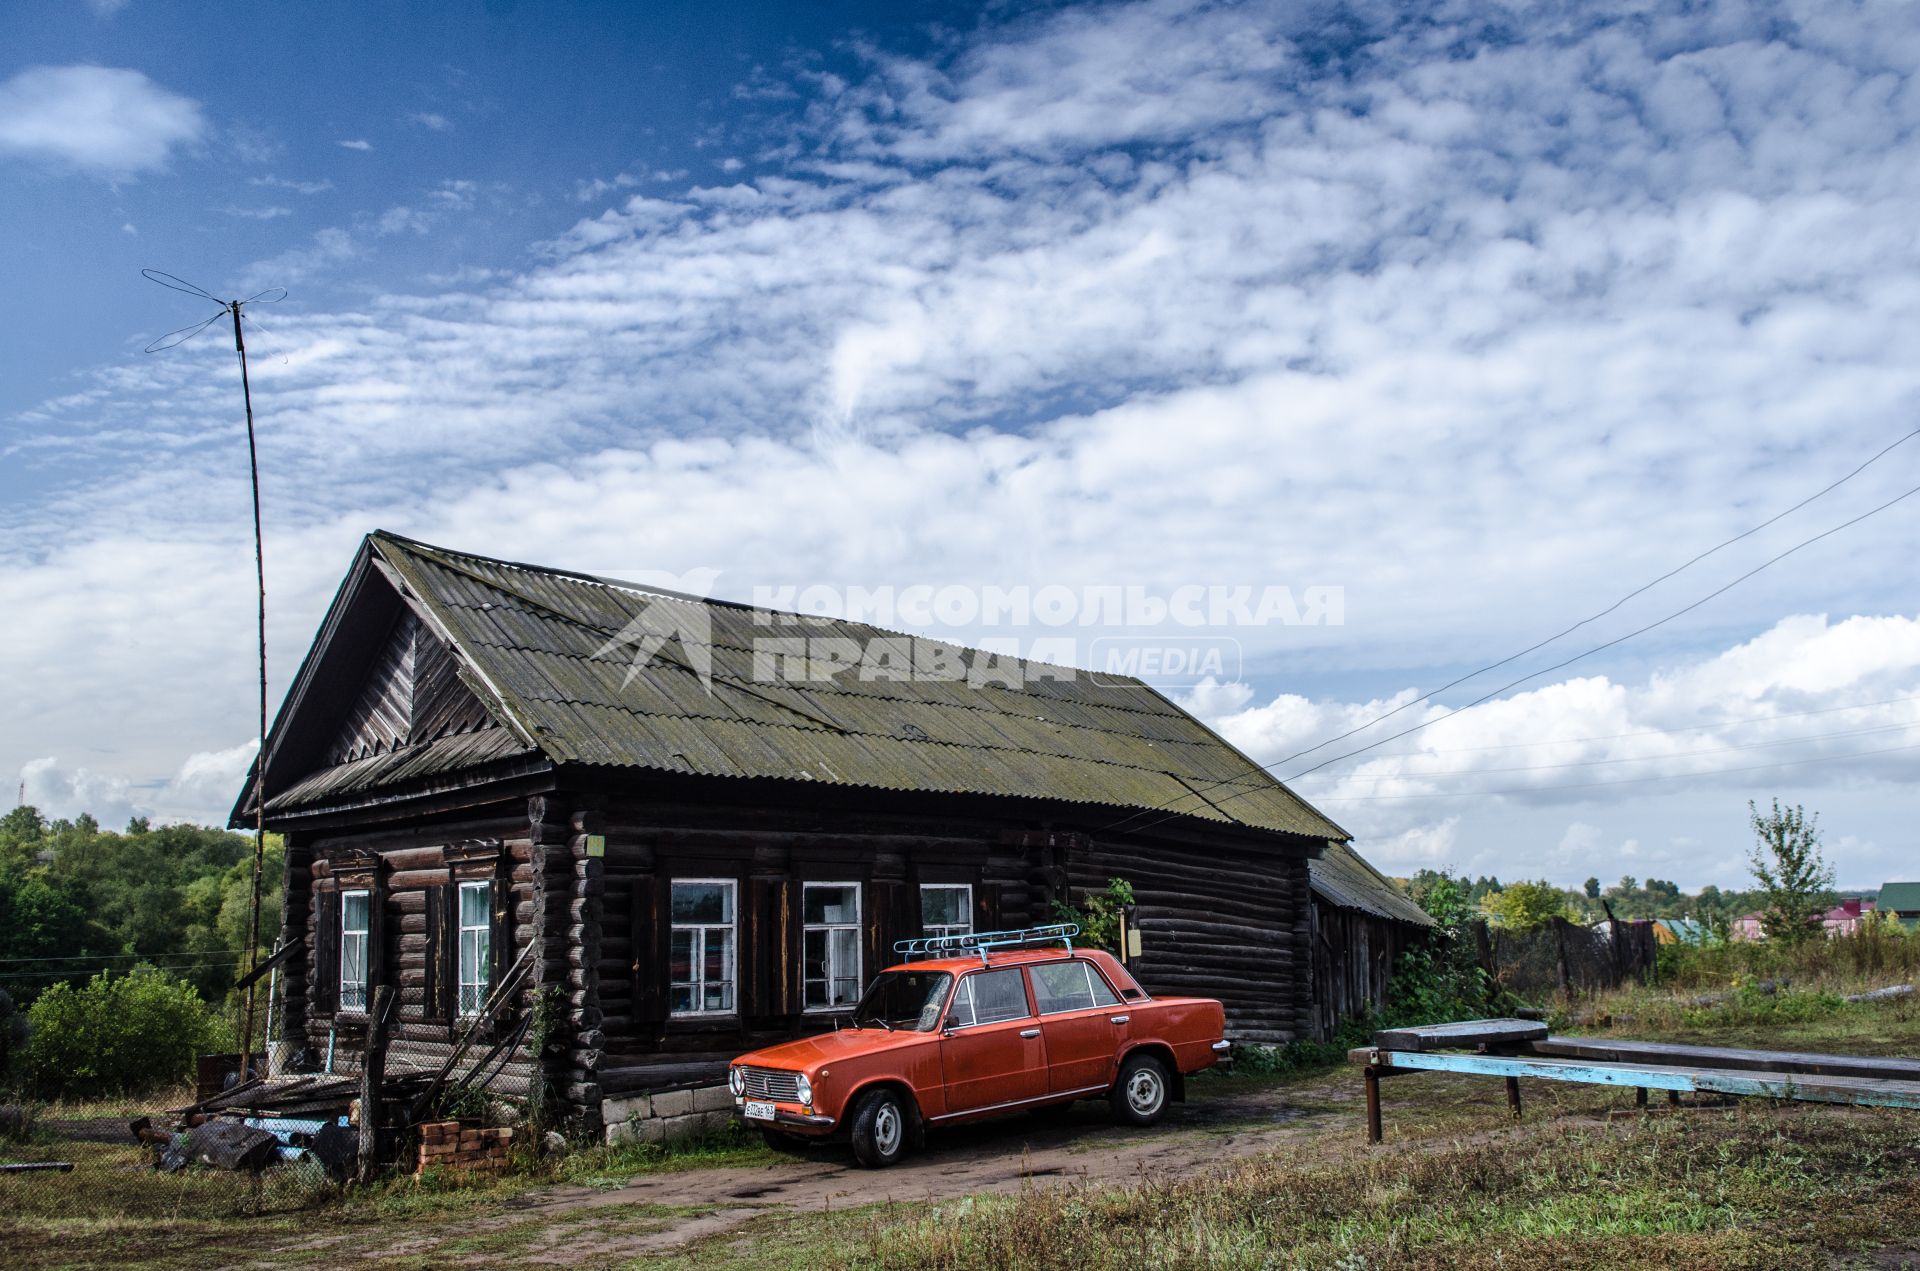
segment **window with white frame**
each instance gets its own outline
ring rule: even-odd
[[[670,1009],[676,1015],[731,1014],[735,1009],[736,883],[732,880],[696,879],[671,882]]]
[[[459,1013],[464,1016],[478,1014],[485,1000],[489,987],[491,963],[492,883],[485,881],[459,883],[458,892],[458,991]]]
[[[807,883],[803,885],[803,952],[805,1007],[812,1011],[854,1005],[861,993],[861,969],[860,886],[856,883]]]
[[[370,911],[370,892],[365,889],[341,892],[340,974],[339,1009],[346,1011],[366,1011],[368,999]]]
[[[972,886],[965,884],[924,884],[920,889],[922,935],[929,937],[965,935],[972,933]]]

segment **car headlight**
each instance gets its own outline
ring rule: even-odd
[[[728,1083],[732,1093],[736,1098],[742,1096],[745,1091],[745,1075],[743,1067],[734,1066],[729,1069]]]
[[[800,1073],[797,1077],[796,1087],[799,1100],[802,1104],[809,1105],[813,1104],[813,1092],[811,1083],[806,1075]]]

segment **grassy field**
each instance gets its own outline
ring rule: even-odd
[[[1768,1104],[1634,1115],[1629,1092],[1528,1082],[1524,1119],[1510,1119],[1500,1082],[1438,1074],[1398,1078],[1387,1087],[1387,1144],[1370,1150],[1361,1141],[1355,1073],[1329,1069],[1274,1078],[1211,1078],[1195,1084],[1195,1098],[1223,1115],[1196,1119],[1188,1134],[1218,1135],[1220,1164],[1201,1174],[1099,1186],[1029,1184],[1017,1192],[801,1212],[776,1205],[707,1231],[701,1220],[715,1206],[628,1204],[619,1190],[628,1180],[675,1172],[773,1169],[781,1159],[740,1135],[677,1147],[587,1150],[535,1173],[474,1185],[398,1182],[310,1209],[241,1218],[194,1206],[187,1189],[203,1185],[104,1161],[88,1183],[0,1179],[0,1241],[6,1267],[485,1266],[553,1263],[754,1271],[932,1267],[968,1271],[1129,1266],[1162,1268],[1589,1267],[1920,1267],[1920,1114]],[[1634,990],[1581,1006],[1585,1030],[1632,1037],[1849,1052],[1920,1054],[1920,1002],[1845,1003],[1840,980],[1774,994],[1749,989],[1704,1007],[1686,993]],[[1284,1151],[1241,1152],[1232,1111],[1251,1091],[1304,1112]],[[118,1152],[106,1145],[73,1145],[72,1151]],[[671,1248],[649,1242],[672,1231]]]

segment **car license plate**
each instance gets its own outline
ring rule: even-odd
[[[745,1103],[744,1116],[749,1119],[770,1121],[775,1119],[775,1106],[772,1102],[754,1101],[750,1100]]]

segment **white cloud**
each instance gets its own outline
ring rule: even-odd
[[[268,175],[249,178],[249,184],[261,187],[279,189],[310,196],[332,190],[335,186],[331,180],[305,181]]]
[[[235,205],[229,205],[218,209],[225,215],[241,219],[264,220],[271,220],[292,215],[292,209],[282,206],[242,207]]]
[[[151,788],[139,788],[123,776],[98,773],[83,766],[66,768],[55,755],[36,758],[21,767],[18,787],[26,802],[50,818],[72,819],[83,813],[90,814],[105,828],[117,829],[138,815],[163,823],[184,821],[205,824],[223,824],[239,793],[257,746],[252,740],[223,750],[191,754],[170,779]]]
[[[812,82],[749,180],[655,199],[638,173],[581,184],[582,199],[631,194],[519,258],[467,262],[418,294],[349,271],[396,246],[373,215],[252,268],[238,293],[331,270],[363,285],[351,304],[293,312],[274,324],[287,356],[258,363],[278,675],[304,646],[359,533],[376,524],[522,560],[724,570],[723,589],[764,581],[1341,585],[1346,625],[1242,631],[1248,681],[1191,694],[1261,754],[1283,754],[1558,626],[1795,501],[1912,426],[1920,335],[1920,98],[1898,74],[1917,52],[1908,25],[1875,10],[1805,10],[1788,23],[1756,10],[1546,4],[1494,20],[1452,9],[1409,21],[1358,9],[1337,31],[1297,7],[1150,2],[992,23],[920,62],[880,51],[847,83]],[[142,703],[111,769],[145,779],[228,742],[246,687],[224,681],[245,656],[244,486],[206,422],[231,417],[231,368],[214,346],[109,369],[8,431],[5,454],[48,478],[33,499],[1,510],[0,603],[22,615],[0,657],[6,682],[62,686],[23,694],[4,761],[90,752],[92,703],[127,701],[126,684],[223,685],[210,696]],[[1810,549],[1654,635],[1427,734],[1389,769],[1361,766],[1328,791],[1438,794],[1442,758],[1499,798],[1327,804],[1338,819],[1412,863],[1445,850],[1508,874],[1556,850],[1573,815],[1677,877],[1739,859],[1702,819],[1740,828],[1738,781],[1620,787],[1633,797],[1549,792],[1551,772],[1493,774],[1494,758],[1426,749],[1564,739],[1524,763],[1625,759],[1616,775],[1699,770],[1733,760],[1566,740],[1869,700],[1869,682],[1911,683],[1911,505]],[[1677,605],[1903,487],[1891,458],[1838,493],[1643,598],[1599,637]],[[1897,842],[1889,764],[1860,741],[1847,760],[1779,772],[1847,791],[1860,843]],[[388,229],[406,231],[483,193],[446,186],[409,195]],[[1787,737],[1785,720],[1702,733],[1725,743]],[[144,659],[74,655],[103,629]],[[91,607],[122,589],[140,604],[103,627]]]
[[[435,132],[444,132],[452,129],[453,124],[445,115],[429,112],[417,112],[406,115],[404,121]]]
[[[87,6],[99,17],[104,19],[114,17],[125,7],[130,0],[86,0]]]
[[[338,146],[351,150],[364,152],[373,150],[373,144],[364,139],[344,139],[337,142]]]
[[[0,84],[0,153],[51,162],[119,180],[164,168],[177,149],[200,142],[209,128],[199,102],[167,90],[136,70],[86,65],[29,67]]]

